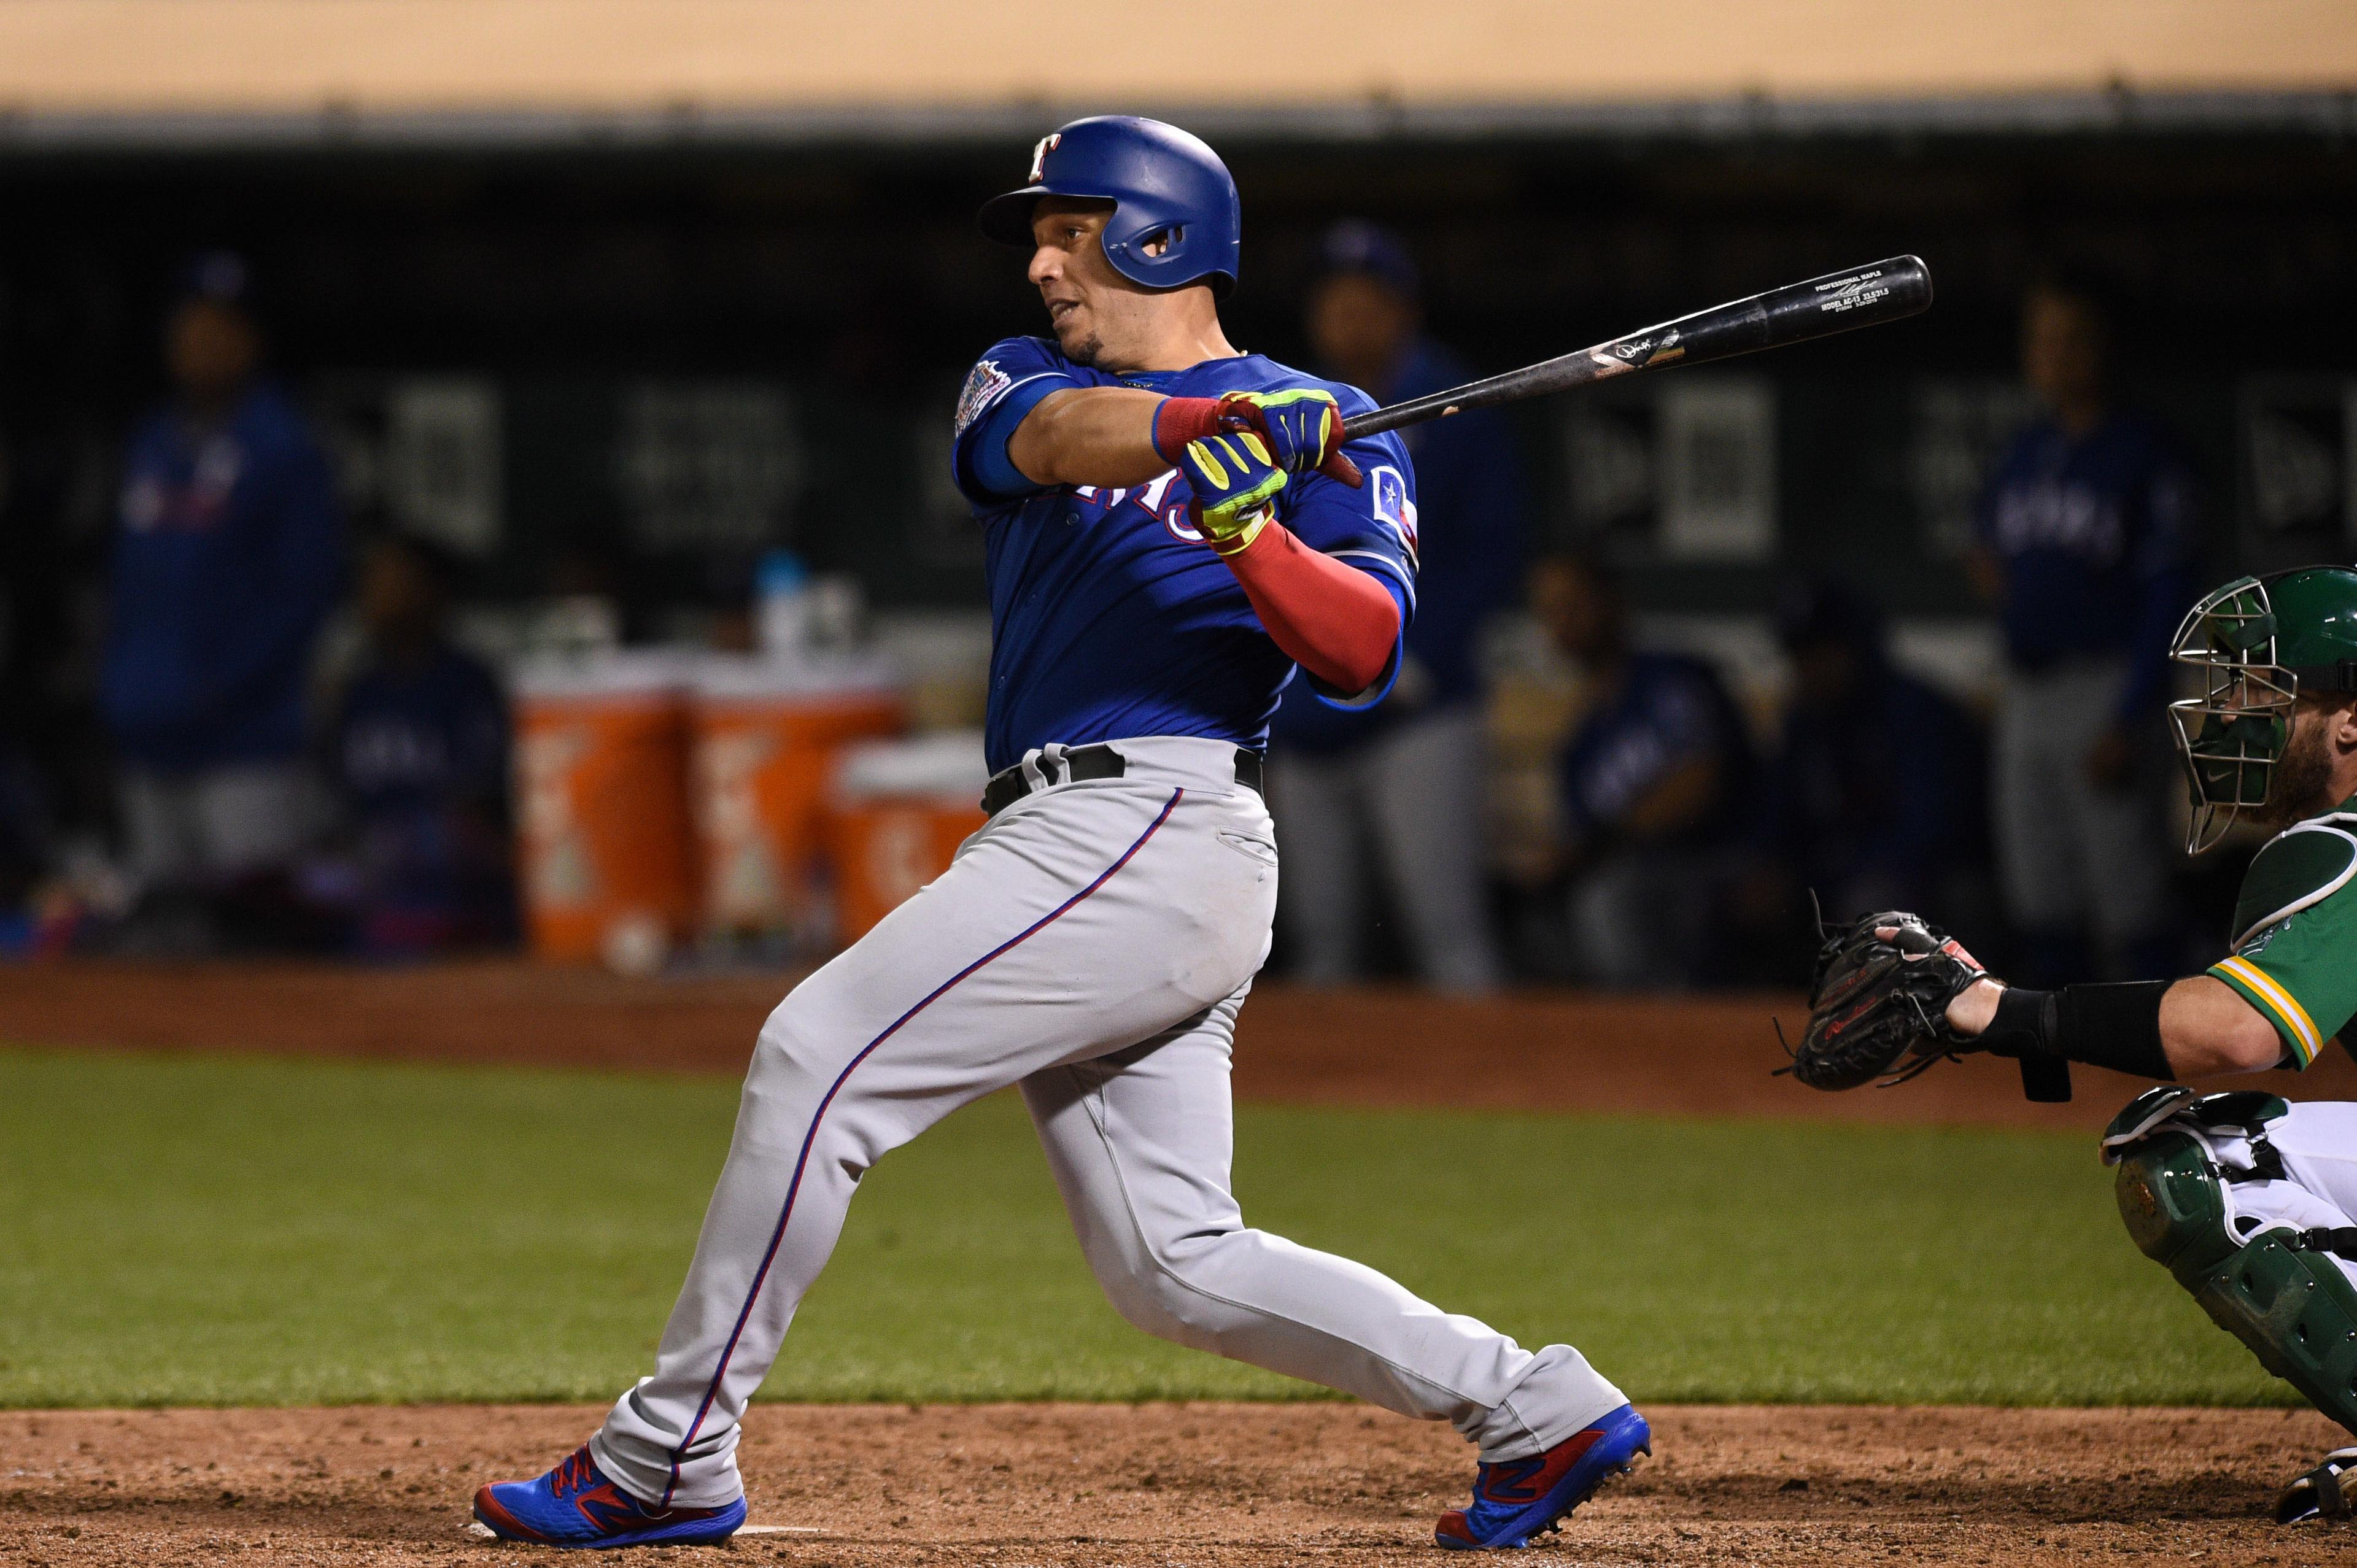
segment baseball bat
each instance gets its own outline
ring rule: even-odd
[[[1933,295],[1928,271],[1920,257],[1906,255],[1786,286],[1701,311],[1545,361],[1379,409],[1345,421],[1346,441],[1475,409],[1561,391],[1628,373],[1675,365],[1706,363],[1910,317],[1929,307]]]

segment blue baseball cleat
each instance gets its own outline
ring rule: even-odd
[[[1624,1404],[1540,1455],[1522,1460],[1480,1465],[1473,1488],[1474,1499],[1470,1508],[1444,1512],[1436,1527],[1435,1541],[1439,1547],[1460,1550],[1506,1549],[1527,1546],[1534,1536],[1554,1527],[1613,1476],[1630,1472],[1638,1453],[1651,1454],[1650,1425],[1631,1405]]]
[[[656,1544],[711,1544],[725,1541],[746,1521],[748,1507],[742,1498],[721,1509],[662,1508],[641,1502],[601,1474],[586,1444],[553,1470],[535,1480],[490,1484],[479,1488],[472,1506],[475,1518],[501,1539],[565,1548],[602,1549]]]

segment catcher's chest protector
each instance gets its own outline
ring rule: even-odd
[[[2264,929],[2328,898],[2357,877],[2357,840],[2337,814],[2335,818],[2297,824],[2268,842],[2253,860],[2239,888],[2229,946],[2238,950]]]
[[[2251,1180],[2288,1179],[2265,1136],[2265,1127],[2289,1109],[2280,1098],[2250,1091],[2196,1099],[2189,1090],[2155,1090],[2141,1097],[2115,1118],[2104,1140],[2104,1158],[2118,1163],[2115,1194],[2126,1227],[2141,1251],[2168,1268],[2217,1324],[2250,1348],[2268,1371],[2292,1384],[2330,1418],[2357,1433],[2357,1288],[2308,1234],[2280,1224],[2260,1225],[2246,1241],[2241,1237],[2232,1189]],[[2227,1169],[2213,1159],[2202,1132],[2248,1137],[2254,1165]]]

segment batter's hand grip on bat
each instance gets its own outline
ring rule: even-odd
[[[1347,422],[1346,439],[1353,439],[1476,408],[1552,392],[1627,373],[1674,365],[1705,363],[1910,317],[1929,307],[1933,295],[1928,270],[1919,257],[1907,255],[1803,282],[1689,315],[1559,358],[1359,415]]]
[[[1297,405],[1290,412],[1297,415],[1314,414],[1321,405],[1334,424],[1324,427],[1320,439],[1327,448],[1313,470],[1355,489],[1361,486],[1363,478],[1354,461],[1342,452],[1341,445],[1348,437],[1332,397],[1320,392],[1316,403],[1291,393],[1287,398]],[[1231,394],[1220,400],[1222,427],[1232,431],[1250,429],[1275,444],[1270,411],[1253,394]]]

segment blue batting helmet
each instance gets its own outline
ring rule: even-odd
[[[1097,116],[1071,122],[1041,140],[1035,148],[1028,185],[989,200],[980,211],[980,227],[987,238],[1028,250],[1032,244],[1029,220],[1039,199],[1049,196],[1111,200],[1116,208],[1100,240],[1108,262],[1124,276],[1148,287],[1174,287],[1211,277],[1215,294],[1224,296],[1237,280],[1241,245],[1241,202],[1232,177],[1217,155],[1201,139],[1168,124],[1133,116]],[[1167,243],[1160,254],[1146,254],[1146,245],[1159,236]]]

